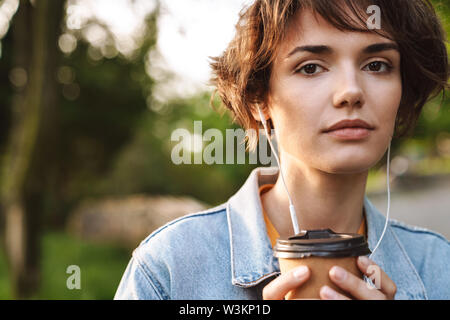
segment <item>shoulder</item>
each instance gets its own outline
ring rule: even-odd
[[[172,298],[173,290],[171,282],[176,280],[188,287],[186,276],[192,269],[197,267],[193,263],[204,260],[212,250],[226,246],[228,242],[228,229],[226,225],[226,203],[210,209],[185,215],[166,224],[153,232],[143,240],[133,252],[132,257],[123,277],[116,295],[116,299],[149,299],[168,299]]]
[[[427,244],[433,243],[440,246],[443,246],[444,249],[450,249],[450,242],[446,238],[446,237],[439,233],[426,228],[410,225],[400,221],[394,219],[390,219],[390,225],[393,229],[397,236],[401,238],[402,240],[406,240],[411,243],[418,244]]]
[[[154,280],[161,279],[173,278],[175,274],[183,274],[189,266],[197,261],[204,260],[213,253],[220,251],[219,248],[226,248],[229,244],[229,237],[227,223],[226,208],[226,203],[207,210],[189,214],[174,220],[166,224],[153,232],[139,244],[132,254],[142,267]]]
[[[427,291],[429,299],[450,299],[450,269],[447,267],[450,260],[450,243],[442,234],[425,228],[409,225],[399,221],[391,220],[390,224],[394,232],[395,237],[405,251],[421,278]]]
[[[432,238],[438,238],[443,241],[449,244],[449,241],[441,234],[435,231],[426,228],[410,225],[400,221],[394,219],[390,219],[390,225],[397,230],[406,232],[407,233],[411,235],[416,235],[420,234],[425,236],[429,236]]]

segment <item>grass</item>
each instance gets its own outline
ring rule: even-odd
[[[11,299],[9,280],[8,281],[7,270],[7,266],[5,256],[3,250],[0,250],[0,299]]]
[[[41,286],[39,292],[31,299],[90,299],[112,299],[131,256],[127,250],[104,244],[100,245],[81,240],[62,232],[49,232],[44,234],[42,241],[41,280]],[[4,252],[0,252],[0,299],[12,299]],[[67,267],[71,265],[77,265],[80,269],[81,289],[68,289],[66,283],[71,274],[66,273]]]

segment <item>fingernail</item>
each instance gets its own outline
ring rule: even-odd
[[[308,268],[305,266],[301,266],[294,270],[293,275],[294,277],[298,279],[302,279],[307,273],[308,272]]]
[[[370,260],[365,256],[359,256],[359,260],[362,265],[366,267],[370,264]]]
[[[323,286],[322,289],[322,294],[327,298],[332,299],[336,298],[336,294],[334,290],[333,291],[330,287],[326,286]]]
[[[341,281],[345,280],[347,274],[345,270],[339,267],[336,266],[332,268],[332,274],[336,280]]]

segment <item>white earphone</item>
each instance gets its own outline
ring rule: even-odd
[[[272,151],[276,159],[280,172],[280,173],[283,183],[285,189],[289,199],[289,207],[291,218],[292,223],[294,230],[294,234],[296,234],[300,233],[300,230],[298,224],[297,217],[294,206],[285,182],[284,176],[282,170],[277,153],[274,148],[269,135],[268,132],[266,120],[261,111],[259,105],[258,107],[258,111],[265,130],[266,135]]]

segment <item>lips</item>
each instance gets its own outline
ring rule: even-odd
[[[346,119],[336,123],[330,127],[324,130],[323,132],[329,132],[341,129],[348,128],[361,128],[369,130],[374,130],[374,127],[369,124],[366,122],[360,119]]]

